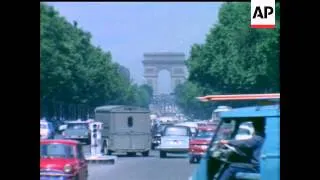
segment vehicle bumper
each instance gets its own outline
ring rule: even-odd
[[[53,173],[55,174],[45,173],[40,173],[40,180],[73,180],[74,176],[72,175],[66,174],[62,174],[64,173],[59,174]]]

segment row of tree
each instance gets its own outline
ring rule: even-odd
[[[231,94],[254,93],[264,93],[279,92],[279,59],[280,47],[279,43],[280,31],[280,3],[276,4],[276,29],[252,29],[250,26],[250,3],[227,2],[223,4],[219,11],[218,19],[218,23],[212,27],[206,37],[205,43],[201,44],[194,44],[191,49],[190,57],[187,61],[187,66],[190,73],[188,81],[184,84],[176,88],[177,102],[186,115],[195,115],[202,118],[209,118],[214,107],[211,103],[200,103],[194,98],[197,96],[212,94]]]
[[[40,90],[41,115],[54,116],[56,112],[53,107],[57,104],[74,105],[86,107],[87,111],[97,106],[108,104],[116,104],[133,105],[147,107],[150,102],[152,96],[152,92],[151,88],[145,85],[141,86],[132,83],[120,69],[120,65],[112,61],[112,57],[110,52],[105,52],[99,47],[92,45],[91,40],[91,34],[83,30],[77,26],[77,22],[70,23],[63,17],[52,7],[44,3],[40,3],[40,59],[40,79],[41,83]],[[73,112],[66,112],[64,117]]]

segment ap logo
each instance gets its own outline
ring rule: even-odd
[[[266,29],[271,28],[275,28],[275,0],[252,0],[251,3],[251,27],[254,28],[264,28]]]

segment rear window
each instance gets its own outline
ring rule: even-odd
[[[192,133],[196,133],[197,129],[192,127],[191,129],[190,127],[190,129]]]
[[[73,150],[73,146],[64,144],[55,143],[53,144],[41,144],[40,149],[40,157],[47,158],[74,158],[75,156],[75,154]]]
[[[67,127],[69,129],[88,129],[88,124],[80,123],[82,124],[68,124]]]
[[[168,125],[160,125],[159,129],[158,127],[158,132],[163,132]]]
[[[188,128],[182,127],[168,127],[165,129],[165,133],[163,133],[167,136],[188,136]]]
[[[196,137],[203,138],[209,138],[213,137],[214,133],[215,132],[209,131],[199,130],[196,136]]]

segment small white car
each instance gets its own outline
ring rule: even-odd
[[[190,138],[192,134],[190,128],[191,127],[182,126],[178,126],[172,125],[174,126],[168,126],[164,129],[163,134],[161,138],[161,144],[156,148],[159,150],[160,154],[160,158],[165,158],[167,155],[167,153],[187,153],[189,149],[189,144]]]
[[[253,136],[254,132],[254,128],[248,125],[240,125],[238,132],[235,138],[237,140],[244,140],[249,139]]]

